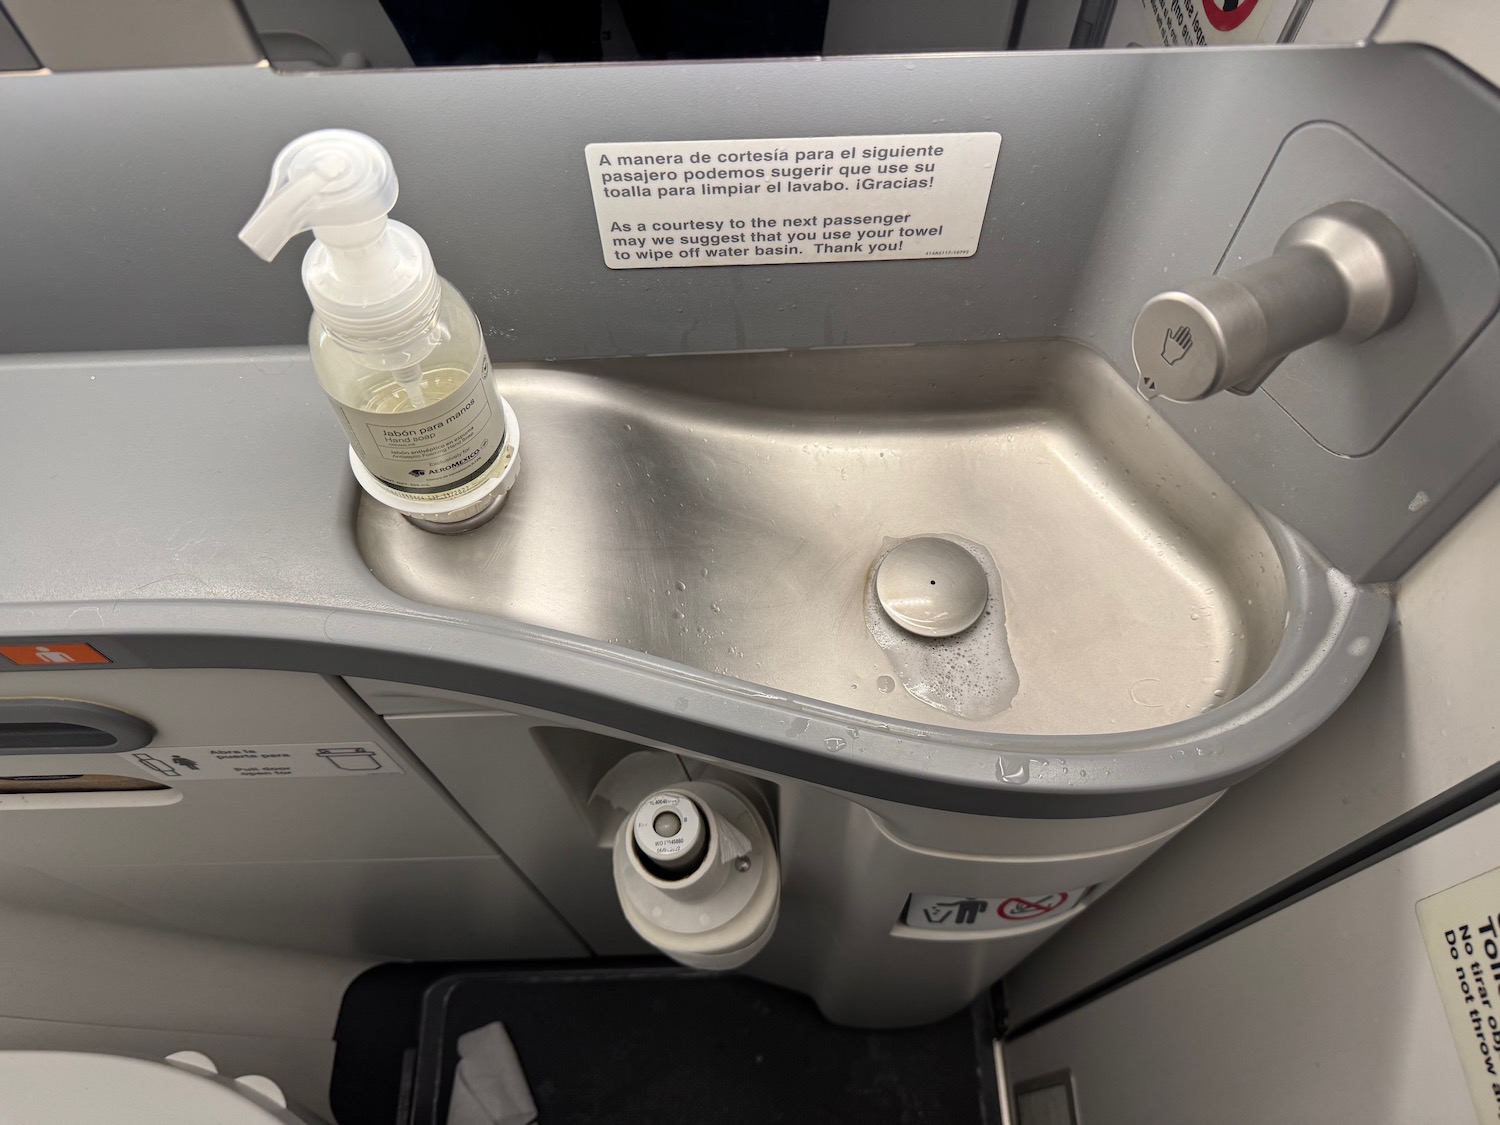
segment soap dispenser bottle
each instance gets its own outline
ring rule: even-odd
[[[462,294],[436,273],[428,247],[415,230],[387,217],[397,198],[398,183],[390,156],[375,139],[351,130],[312,131],[288,144],[276,158],[265,197],[238,237],[267,262],[297,233],[311,229],[315,237],[303,260],[302,278],[313,308],[308,340],[314,369],[349,438],[351,467],[365,492],[427,530],[451,533],[471,529],[494,515],[508,493],[517,473],[519,433],[514,413],[496,388],[480,324]]]

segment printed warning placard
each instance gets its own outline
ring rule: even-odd
[[[1136,46],[1214,46],[1276,41],[1293,7],[1291,0],[1136,0],[1117,5],[1105,45],[1111,47]]]
[[[398,775],[404,772],[392,756],[375,743],[329,743],[262,746],[235,746],[172,748],[153,747],[139,751],[120,753],[120,757],[152,777],[171,785],[189,781],[212,780],[319,777],[337,779]]]
[[[1500,869],[1493,870],[1416,903],[1417,918],[1480,1122],[1500,1122]]]
[[[936,894],[914,893],[909,896],[905,916],[906,926],[922,929],[976,932],[1016,928],[1066,913],[1078,904],[1089,888],[1081,888],[1034,895],[989,897],[985,898]]]
[[[595,143],[585,148],[605,264],[614,269],[883,260],[972,256],[977,249],[1002,138],[996,132],[734,140]]]

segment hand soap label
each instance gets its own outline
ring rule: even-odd
[[[457,389],[430,405],[398,413],[362,410],[335,402],[341,421],[359,458],[374,476],[393,490],[427,499],[446,499],[449,493],[478,479],[492,467],[504,444],[506,421],[493,385],[488,355],[482,353],[478,364]]]

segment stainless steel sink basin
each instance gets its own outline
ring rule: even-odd
[[[1025,735],[1091,735],[1152,729],[1185,720],[1232,701],[1268,670],[1288,624],[1287,575],[1268,528],[1098,355],[1075,342],[1034,342],[646,358],[499,369],[503,391],[519,415],[523,437],[519,482],[499,517],[482,529],[452,537],[428,534],[365,498],[358,516],[359,549],[381,583],[413,601],[531,623],[844,708],[906,722]],[[895,543],[926,534],[966,541],[987,551],[998,574],[1004,633],[1020,684],[1008,704],[981,716],[953,703],[990,672],[959,637],[910,639],[932,703],[872,634],[868,591],[872,567]]]

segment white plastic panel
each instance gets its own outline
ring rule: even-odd
[[[1492,808],[1006,1045],[1005,1055],[1011,1081],[1018,1084],[1065,1068],[1073,1070],[1080,1121],[1128,1125],[1211,1122],[1217,1125],[1263,1125],[1268,1122],[1358,1122],[1362,1125],[1463,1124],[1477,1120],[1415,915],[1416,901],[1500,865],[1500,808]]]
[[[124,903],[167,925],[213,936],[322,953],[419,960],[560,958],[585,955],[587,951],[502,857],[385,862],[57,867],[56,877],[108,899]]]
[[[388,717],[402,715],[483,711],[494,712],[506,712],[506,706],[497,700],[446,689],[411,685],[362,677],[346,677],[345,682],[377,714]]]
[[[395,776],[202,780],[179,786],[183,800],[169,807],[0,812],[0,854],[7,862],[47,869],[58,865],[396,859],[447,856],[493,856],[496,849],[417,767]],[[117,707],[147,719],[158,732],[148,751],[161,760],[205,746],[375,743],[399,761],[408,760],[403,749],[326,679],[310,674],[263,671],[175,670],[67,671],[68,695]],[[0,773],[120,772],[169,781],[114,755],[0,756]],[[0,699],[58,692],[57,672],[12,672],[0,681]]]
[[[1500,633],[1500,585],[1494,581],[1494,560],[1500,556],[1500,492],[1487,498],[1407,576],[1396,594],[1396,625],[1350,700],[1322,727],[1263,771],[1230,789],[1216,805],[1079,922],[1006,979],[1012,1022],[1021,1023],[1431,799],[1500,761],[1495,735],[1500,709],[1494,690],[1495,646]]]
[[[624,954],[650,951],[631,930],[621,911],[614,885],[610,851],[601,847],[578,802],[587,800],[588,793],[575,793],[557,773],[531,734],[536,720],[492,713],[390,717],[389,723],[503,850],[583,937],[597,954]]]
[[[203,778],[175,785],[181,800],[163,807],[0,809],[0,854],[13,872],[28,867],[84,892],[70,908],[87,916],[118,911],[119,920],[292,949],[365,957],[450,958],[569,957],[586,953],[582,944],[430,775],[339,682],[308,674],[261,671],[111,670],[65,672],[69,694],[139,714],[158,730],[148,750],[164,762],[208,746],[375,745],[402,773],[338,772],[322,777]],[[53,773],[106,768],[129,773],[128,758],[106,755],[29,755],[0,757],[0,772]],[[11,697],[57,691],[57,672],[7,674],[0,686]],[[36,889],[36,880],[16,879],[23,895]],[[8,900],[0,881],[0,912]]]
[[[332,1122],[329,1091],[336,1044],[329,1038],[310,1038],[230,1035],[192,1029],[167,1030],[0,1017],[0,1050],[41,1050],[102,1052],[159,1058],[188,1047],[208,1055],[225,1074],[269,1074],[292,1102]]]
[[[0,1016],[162,1030],[191,1029],[250,1036],[331,1037],[344,988],[373,961],[272,949],[239,941],[191,935],[160,926],[150,915],[36,872],[0,864]]]
[[[3,1091],[6,1125],[81,1125],[107,1119],[112,1125],[200,1125],[207,1120],[219,1125],[313,1125],[308,1120],[285,1111],[285,1094],[264,1076],[243,1086],[210,1072],[156,1060],[117,1055],[43,1051],[0,1052],[0,1087]],[[210,1063],[206,1057],[189,1053],[192,1062]]]
[[[779,843],[783,880],[782,917],[767,949],[748,969],[755,975],[810,993],[830,1019],[862,1026],[897,1026],[927,1022],[949,1015],[1062,928],[1122,876],[1168,840],[1177,825],[1103,849],[1045,856],[965,853],[917,847],[899,840],[869,811],[832,793],[788,783],[780,789]],[[1078,910],[1011,931],[935,933],[898,925],[910,894],[941,894],[999,903],[1018,894],[1036,900],[1050,893],[1085,887],[1095,888]]]

